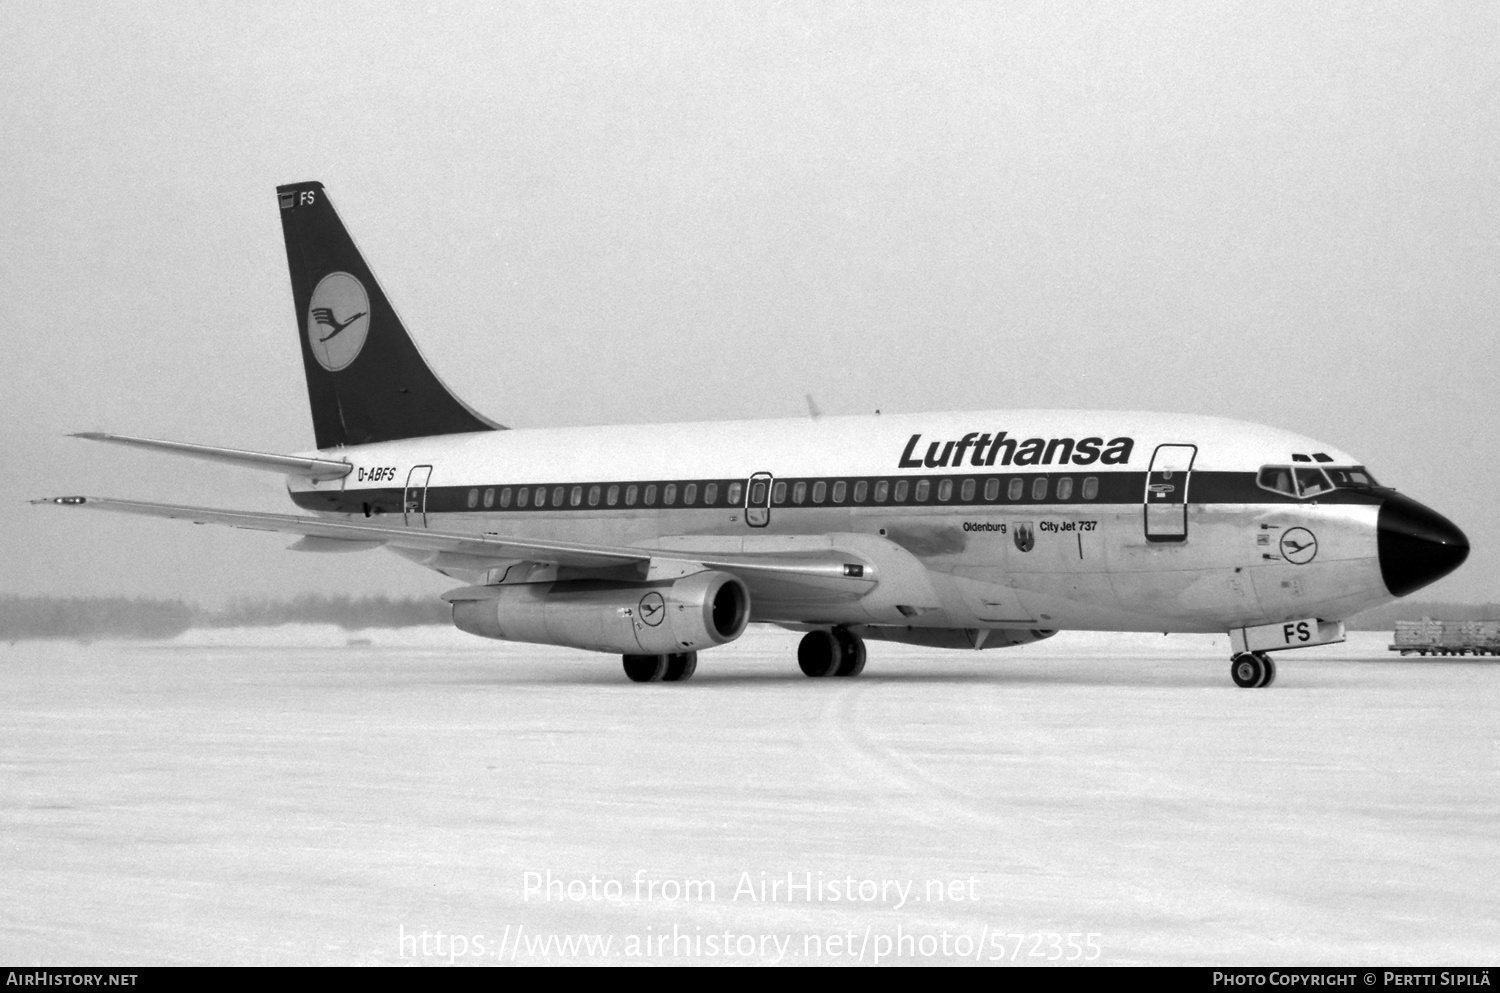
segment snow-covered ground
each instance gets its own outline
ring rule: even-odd
[[[1093,959],[1106,963],[1497,963],[1500,954],[1500,661],[1404,659],[1386,649],[1389,634],[1354,634],[1349,644],[1280,655],[1277,685],[1258,692],[1232,686],[1225,637],[1068,634],[1025,648],[961,654],[872,643],[870,666],[860,679],[807,680],[795,668],[796,635],[764,629],[704,656],[691,683],[630,685],[610,657],[481,641],[443,628],[358,632],[307,628],[194,632],[161,644],[20,643],[0,652],[0,960],[13,964],[334,963],[605,961],[804,962]]]

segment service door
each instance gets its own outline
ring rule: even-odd
[[[427,527],[427,486],[432,470],[431,465],[419,465],[412,468],[409,472],[405,487],[403,503],[404,522],[408,527],[415,526]]]
[[[1156,542],[1179,542],[1187,539],[1187,514],[1188,490],[1191,470],[1196,454],[1196,446],[1189,444],[1162,444],[1155,449],[1149,469],[1144,496],[1144,526],[1146,540]]]
[[[773,478],[771,474],[763,472],[752,475],[747,482],[746,490],[745,521],[749,527],[764,527],[768,525],[770,516],[770,503]]]

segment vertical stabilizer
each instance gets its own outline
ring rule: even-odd
[[[460,401],[431,371],[348,233],[319,182],[306,182],[277,187],[277,191],[317,447],[326,448],[424,436],[502,429]]]

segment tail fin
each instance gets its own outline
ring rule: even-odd
[[[423,436],[504,429],[463,404],[430,370],[354,243],[319,182],[280,185],[277,190],[317,446],[325,448]]]

